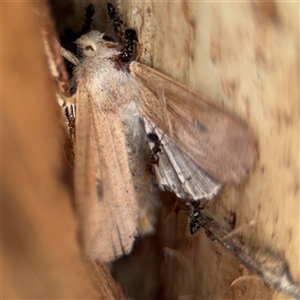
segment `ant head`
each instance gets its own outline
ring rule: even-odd
[[[196,209],[197,208],[199,207],[200,203],[200,201],[198,200],[190,200],[190,203],[192,207]]]
[[[148,133],[147,136],[150,141],[154,143],[157,143],[159,140],[158,136],[153,131],[152,133]]]

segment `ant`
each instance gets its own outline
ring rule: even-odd
[[[121,26],[123,23],[121,19],[120,21],[120,16],[116,13],[115,8],[111,3],[107,3],[107,11],[110,18],[113,22],[114,30],[119,38],[121,38],[123,34],[123,32]]]
[[[135,43],[138,42],[137,34],[136,34],[135,30],[131,29],[127,29],[125,32],[125,38],[128,44],[121,49],[121,53],[119,55],[120,60],[123,62],[128,62],[132,58],[134,50]]]
[[[192,235],[196,233],[200,228],[201,224],[200,219],[201,215],[200,210],[203,210],[208,202],[210,200],[207,200],[201,207],[200,204],[200,200],[190,200],[190,201],[189,205],[192,206],[193,211],[191,212],[190,216],[190,220],[189,227],[191,236]],[[206,235],[209,236],[210,236],[209,232],[205,231]]]
[[[121,52],[118,56],[121,62],[128,62],[132,58],[134,50],[135,43],[138,42],[136,31],[132,29],[127,29],[125,32],[124,36],[127,43],[127,45],[122,48]],[[107,3],[107,11],[109,16],[113,21],[114,30],[120,40],[123,35],[123,32],[120,25],[124,23],[120,20],[120,16],[116,13],[114,6],[110,3]]]
[[[196,233],[200,228],[200,223],[199,219],[200,215],[200,209],[204,209],[203,208],[199,208],[200,202],[201,201],[197,201],[191,200],[190,203],[193,209],[192,213],[190,215],[190,220],[189,227],[191,236],[192,235]]]
[[[161,141],[155,133],[154,132],[152,133],[147,134],[148,139],[154,144],[153,148],[151,149],[150,158],[150,162],[151,164],[155,164],[159,166],[159,157],[158,153],[160,153],[162,152],[161,147]]]

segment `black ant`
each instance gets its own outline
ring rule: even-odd
[[[160,140],[156,133],[152,132],[152,133],[147,134],[148,139],[154,144],[153,148],[151,149],[150,158],[150,163],[154,165],[155,164],[159,166],[159,156],[158,154],[162,152],[161,145],[162,147],[161,138]]]
[[[121,61],[122,62],[128,62],[132,58],[134,50],[134,46],[136,42],[138,42],[137,34],[136,34],[135,30],[131,29],[127,29],[125,32],[124,36],[127,43],[127,45],[122,48],[120,53],[118,57]],[[119,15],[116,12],[114,7],[111,3],[107,3],[107,11],[109,16],[113,21],[114,30],[119,38],[120,40],[123,35],[123,32],[121,28],[121,24],[123,24],[123,23],[120,19]]]
[[[190,215],[190,220],[189,227],[191,236],[192,235],[196,233],[200,228],[200,223],[199,219],[200,215],[200,209],[204,209],[203,208],[199,208],[200,202],[201,201],[197,201],[191,200],[190,203],[193,209],[192,213]]]
[[[121,49],[121,53],[119,55],[120,60],[123,62],[128,62],[132,58],[134,50],[135,43],[139,41],[138,40],[135,30],[131,29],[127,29],[125,32],[125,38],[128,44]]]
[[[201,215],[200,210],[203,210],[208,202],[210,200],[207,200],[201,207],[200,204],[200,200],[190,200],[190,205],[191,205],[193,210],[192,211],[190,215],[190,220],[189,227],[191,236],[192,235],[196,233],[200,228],[201,224],[200,219]],[[205,231],[205,232],[208,237],[210,236],[209,232]]]
[[[107,3],[107,11],[110,18],[113,22],[114,30],[119,38],[121,38],[123,34],[123,32],[121,26],[124,23],[120,20],[120,16],[116,13],[115,8],[111,3]]]

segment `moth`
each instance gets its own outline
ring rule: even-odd
[[[231,183],[238,184],[245,179],[253,167],[256,157],[255,144],[247,124],[228,112],[204,99],[183,85],[132,59],[137,38],[135,31],[128,29],[123,36],[122,23],[113,6],[108,3],[107,10],[112,21],[117,38],[126,42],[124,47],[106,35],[95,30],[90,30],[94,9],[92,5],[87,8],[81,33],[76,42],[79,51],[77,56],[65,49],[61,49],[62,56],[75,66],[72,80],[76,93],[72,98],[76,105],[75,164],[75,174],[74,179],[76,207],[79,218],[79,225],[83,247],[89,258],[108,262],[131,252],[137,233],[151,231],[151,225],[141,225],[144,220],[144,208],[149,208],[157,196],[155,188],[152,183],[153,174],[149,169],[149,160],[153,154],[158,155],[159,163],[150,165],[150,169],[154,169],[157,183],[161,189],[173,192],[180,198],[196,201],[213,198],[221,188],[222,184]],[[146,135],[152,134],[156,136],[159,149],[153,150]],[[137,229],[144,226],[143,230]]]

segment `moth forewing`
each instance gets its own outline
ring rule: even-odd
[[[76,119],[76,136],[75,185],[75,195],[83,245],[85,251],[91,259],[97,259],[107,262],[130,252],[137,232],[138,211],[128,161],[123,124],[120,116],[113,109],[104,111],[102,107],[111,106],[106,93],[97,93],[101,97],[101,106],[99,99],[94,99],[92,95],[85,90],[80,84],[77,89],[76,102],[77,106]]]
[[[236,117],[215,105],[208,102],[181,84],[163,75],[148,67],[137,62],[130,63],[130,70],[131,74],[138,82],[141,95],[139,98],[139,106],[141,110],[153,124],[155,124],[185,153],[206,172],[218,181],[225,183],[233,183],[237,184],[244,180],[252,168],[256,159],[256,153],[255,144],[247,125]]]

